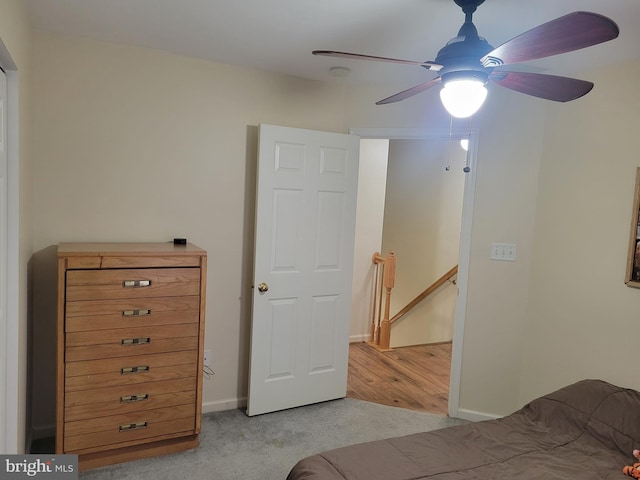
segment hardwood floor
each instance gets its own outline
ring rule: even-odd
[[[381,352],[365,343],[351,343],[350,347],[347,397],[369,401],[375,403],[446,415],[448,407],[448,395],[451,359],[451,343],[403,347],[397,348],[389,352]]]

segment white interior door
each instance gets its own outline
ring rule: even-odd
[[[359,146],[358,136],[265,125],[260,125],[259,141],[252,329],[249,391],[247,414],[254,415],[344,397],[346,393],[348,360],[348,341],[350,318]]]

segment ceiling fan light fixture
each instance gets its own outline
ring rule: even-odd
[[[609,18],[593,12],[579,11],[567,14],[537,26],[507,41],[495,48],[484,38],[478,35],[478,31],[473,22],[473,12],[486,0],[453,0],[465,13],[465,21],[455,37],[439,50],[434,61],[415,61],[328,50],[314,50],[312,54],[332,57],[376,61],[419,66],[433,72],[438,72],[439,76],[378,101],[375,105],[383,105],[400,101],[421,93],[437,85],[444,85],[440,93],[443,105],[453,117],[467,118],[473,115],[482,105],[488,94],[485,85],[488,81],[517,92],[552,101],[567,102],[582,97],[594,87],[592,82],[566,77],[521,71],[510,69],[509,65],[548,57],[578,50],[615,39],[619,34],[619,27]],[[495,67],[500,67],[499,72],[494,72]]]
[[[487,96],[487,90],[483,81],[476,79],[454,79],[445,83],[439,94],[443,105],[449,114],[456,118],[468,118],[477,112],[483,104]]]

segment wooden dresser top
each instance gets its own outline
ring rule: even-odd
[[[140,242],[123,243],[119,242],[108,243],[86,243],[64,242],[59,244],[57,252],[58,257],[76,256],[81,256],[85,257],[90,256],[106,257],[111,256],[159,256],[168,255],[172,256],[187,255],[201,255],[206,256],[206,251],[190,243],[183,245],[174,245],[173,242],[156,243]]]

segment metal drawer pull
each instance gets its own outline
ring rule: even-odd
[[[138,345],[149,344],[151,339],[149,338],[151,337],[143,337],[139,338],[134,338],[122,339],[121,341],[121,345],[124,346],[129,346]]]
[[[122,315],[131,317],[132,316],[147,316],[151,314],[151,313],[150,309],[136,309],[132,310],[126,310],[122,312]]]
[[[134,367],[126,367],[121,369],[121,374],[143,373],[145,373],[149,371],[149,366],[138,366]]]
[[[138,395],[121,396],[120,401],[122,403],[130,403],[148,400],[149,396],[148,394],[142,394]]]
[[[147,287],[151,285],[151,281],[149,280],[125,280],[127,281],[123,281],[123,288],[128,288]]]
[[[147,427],[147,423],[146,421],[144,422],[134,423],[121,425],[119,426],[119,430],[120,432],[133,430],[146,428]]]

